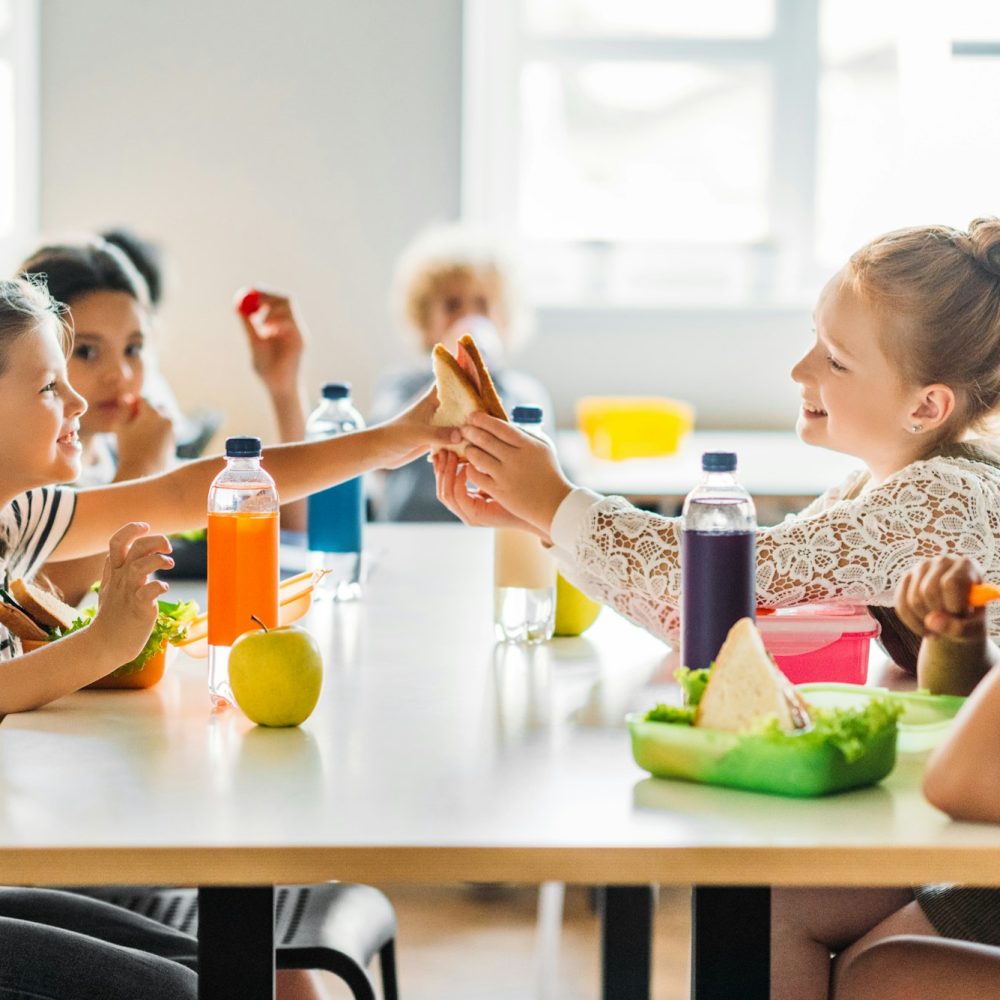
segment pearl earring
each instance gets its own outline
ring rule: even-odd
[[[912,433],[917,434],[923,431],[923,425],[919,423],[915,423],[911,425],[911,429]]]

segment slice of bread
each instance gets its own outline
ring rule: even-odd
[[[33,640],[40,643],[48,640],[48,634],[27,614],[19,608],[4,601],[0,601],[0,625],[7,629],[12,635],[24,641]]]
[[[10,583],[10,592],[14,599],[28,614],[36,622],[45,628],[68,628],[80,615],[79,611],[61,600],[54,594],[47,591],[18,577]]]
[[[482,411],[503,420],[508,419],[493,382],[480,353],[472,337],[467,334],[460,339],[458,348],[459,358],[468,357],[476,374],[474,379],[442,344],[435,345],[432,356],[439,405],[432,418],[432,423],[437,426],[458,427],[464,426],[473,412]],[[467,445],[462,442],[454,445],[450,444],[440,447],[456,452],[460,457],[464,457]]]
[[[458,343],[458,359],[460,364],[464,353],[472,363],[477,374],[478,379],[477,392],[487,413],[492,416],[505,421],[509,419],[508,415],[499,396],[481,353],[471,335],[466,334],[461,337]]]
[[[776,716],[781,727],[788,731],[806,728],[810,722],[806,705],[766,651],[760,634],[749,617],[735,623],[730,630],[709,674],[709,680],[696,711],[694,726],[733,731],[745,730],[764,717]]]

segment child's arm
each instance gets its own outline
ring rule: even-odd
[[[458,430],[430,426],[430,419],[438,404],[433,389],[413,406],[392,421],[359,432],[314,442],[281,445],[265,449],[263,465],[275,480],[280,498],[294,500],[377,468],[400,466],[426,452],[431,447],[461,440]],[[193,462],[158,476],[112,486],[79,491],[74,520],[51,558],[55,560],[74,558],[103,550],[107,538],[125,521],[141,518],[159,532],[169,534],[201,528],[207,523],[207,496],[212,481],[223,466],[218,456]]]
[[[926,765],[923,782],[924,794],[931,803],[955,819],[1000,823],[1000,667],[994,667],[974,691],[958,714],[946,739],[931,755]]]
[[[902,577],[896,591],[895,606],[901,620],[912,632],[922,637],[917,666],[918,686],[934,693],[968,695],[1000,658],[1000,653],[989,639],[984,608],[971,608],[969,604],[970,586],[983,580],[982,570],[972,559],[943,555],[920,563]]]
[[[0,664],[0,714],[31,710],[81,688],[134,659],[148,640],[157,616],[157,599],[168,590],[166,583],[149,578],[153,572],[172,567],[169,541],[161,535],[147,535],[148,525],[130,522],[120,528],[111,538],[102,580],[99,611],[89,626],[34,651]]]
[[[254,369],[268,391],[275,417],[280,442],[304,441],[308,400],[301,370],[301,361],[307,338],[304,324],[300,322],[291,299],[287,296],[257,289],[256,308],[248,316],[242,307],[247,296],[238,293],[234,308],[244,327]],[[302,502],[283,505],[281,513],[282,527],[289,530],[304,531],[306,526],[306,505]]]
[[[942,459],[916,463],[855,499],[840,499],[834,490],[813,506],[809,517],[796,517],[757,531],[757,604],[771,608],[824,600],[883,604],[920,551],[962,551],[979,559],[993,573],[999,564],[992,525],[1000,516],[1000,497],[994,483],[975,470]],[[569,486],[546,446],[527,440],[512,446],[519,431],[478,412],[463,430],[472,469],[468,476],[505,510],[480,511],[482,517],[516,516],[550,537],[571,566],[575,584],[655,634],[672,641],[679,629],[681,521],[637,509],[619,497],[603,497]]]

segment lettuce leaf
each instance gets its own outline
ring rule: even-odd
[[[203,528],[189,531],[176,533],[169,536],[171,538],[175,538],[190,542],[198,542],[205,541],[207,537],[207,529]]]
[[[708,682],[711,667],[693,670],[686,667],[679,667],[674,673],[674,678],[682,688],[685,706],[697,706],[700,701]]]
[[[141,670],[150,659],[163,650],[168,643],[182,638],[186,630],[186,623],[198,615],[199,609],[195,601],[170,602],[161,600],[158,602],[158,614],[151,633],[139,655],[133,660],[114,671],[112,676],[124,676]]]
[[[820,708],[810,705],[811,726],[805,730],[787,731],[780,726],[777,718],[773,715],[760,719],[754,727],[742,734],[803,749],[827,745],[836,747],[849,764],[864,754],[874,739],[889,727],[893,727],[904,711],[903,704],[890,696],[874,697],[862,708]],[[645,714],[644,720],[690,726],[694,724],[695,704],[689,704],[683,708],[659,703]],[[681,667],[675,675],[686,691],[691,686],[694,698],[699,699],[704,689],[704,680],[697,676],[708,671],[690,671]]]
[[[58,627],[53,628],[48,631],[50,639],[54,640],[62,638],[90,624],[97,612],[97,607],[90,607],[83,610],[80,615],[66,628]]]
[[[693,725],[695,710],[694,706],[679,707],[660,703],[646,713],[645,717],[646,721],[671,723],[676,724]]]
[[[183,638],[188,622],[199,614],[198,602],[192,601],[171,602],[160,600],[158,604],[158,614],[149,638],[140,653],[136,658],[112,672],[112,676],[122,676],[134,673],[142,669],[149,660],[163,649],[167,643]],[[58,627],[50,630],[49,635],[51,640],[58,640],[89,625],[98,612],[95,606],[83,610],[70,626],[64,629]]]
[[[762,720],[751,732],[777,743],[792,741],[798,746],[833,745],[839,749],[847,762],[852,762],[863,754],[873,739],[888,727],[893,726],[904,711],[902,703],[890,697],[873,697],[863,709],[849,708],[818,708],[809,706],[812,724],[807,730],[789,732],[781,728],[776,717],[771,716]]]

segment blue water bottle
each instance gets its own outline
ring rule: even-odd
[[[348,601],[360,598],[363,575],[362,559],[365,512],[363,482],[360,476],[312,495],[308,499],[308,516],[307,537],[311,566],[329,571],[319,589],[321,595],[332,596],[334,600]],[[315,440],[353,432],[364,428],[364,421],[352,404],[350,383],[333,382],[323,385],[321,401],[306,421],[306,440]]]

